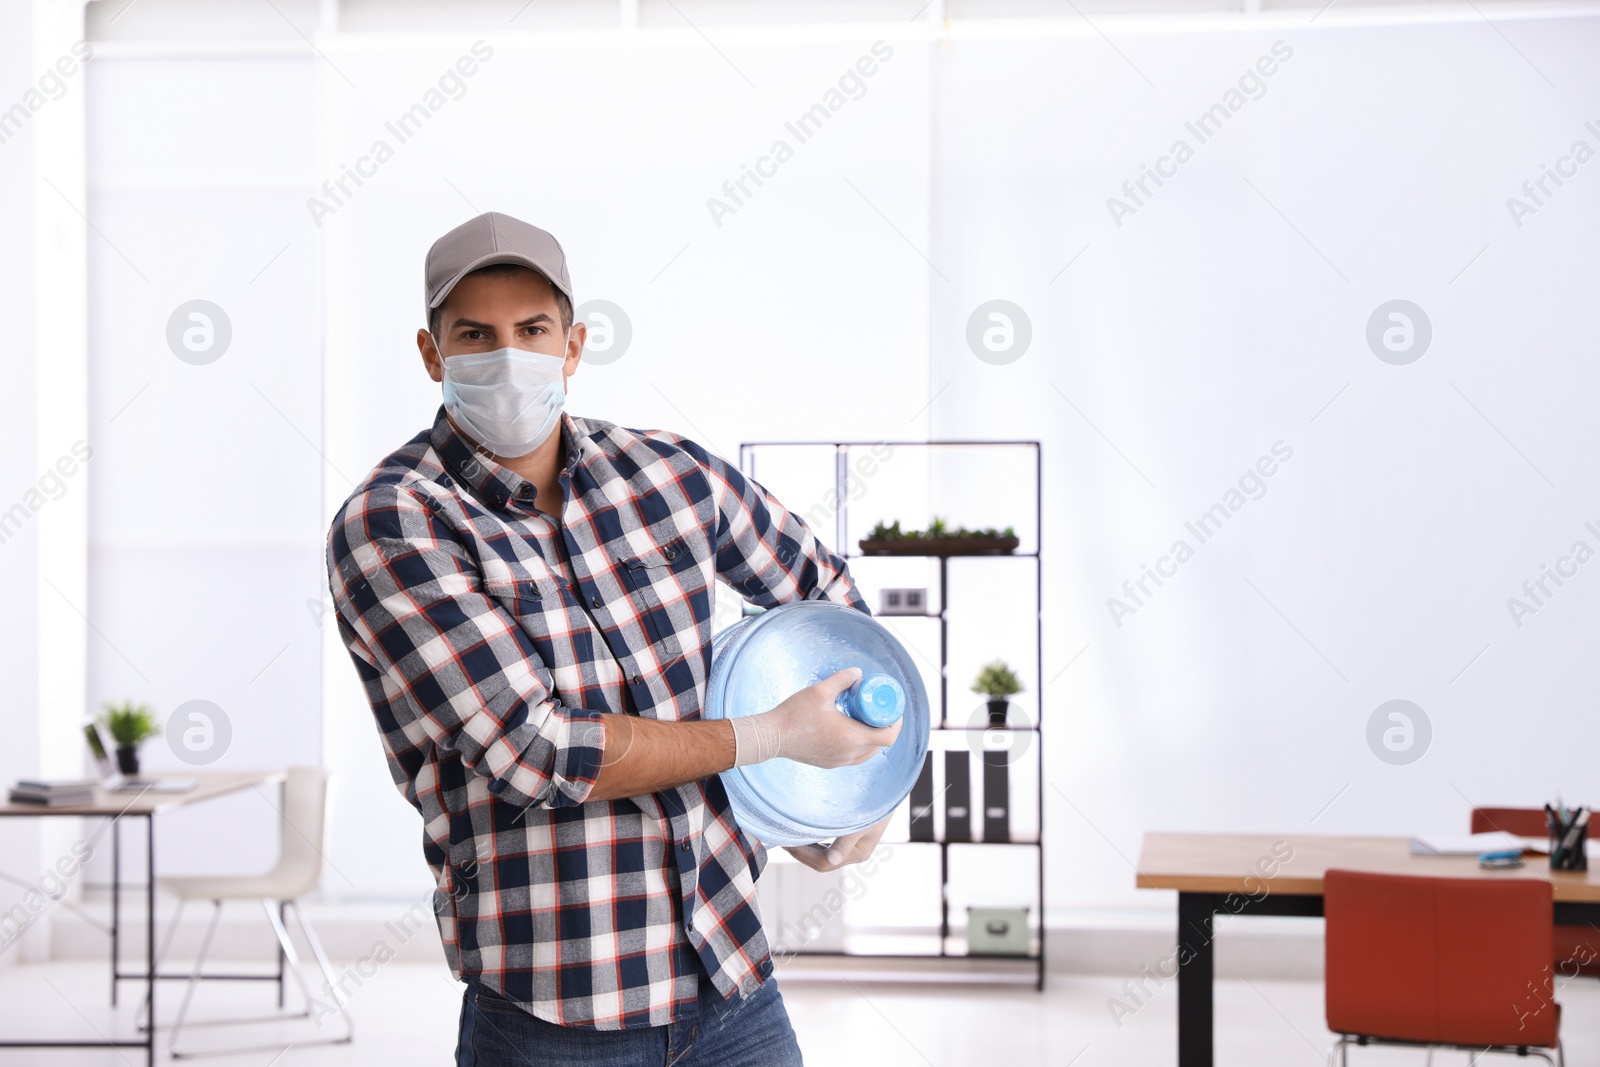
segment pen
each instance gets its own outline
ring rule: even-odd
[[[1565,834],[1565,827],[1558,811],[1547,802],[1544,806],[1547,817],[1550,842],[1550,854],[1549,861],[1552,869],[1559,869],[1562,853],[1562,844]],[[1560,803],[1558,797],[1556,804]]]

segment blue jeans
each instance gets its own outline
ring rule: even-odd
[[[456,1056],[457,1067],[736,1067],[801,1067],[802,1058],[775,978],[769,978],[747,997],[724,1000],[705,976],[701,978],[698,1016],[683,1022],[648,1028],[608,1031],[561,1026],[544,1021],[470,980],[464,995]]]

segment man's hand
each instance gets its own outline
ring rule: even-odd
[[[603,758],[587,800],[603,800],[644,795],[690,782],[742,765],[782,756],[825,769],[861,763],[897,740],[902,723],[879,729],[869,727],[838,711],[835,698],[859,678],[860,670],[850,667],[797,692],[770,711],[728,720],[662,722],[626,714],[603,714],[596,729],[603,730]]]
[[[838,695],[861,678],[860,668],[848,668],[796,692],[771,711],[731,719],[737,745],[736,767],[783,756],[816,767],[829,768],[860,764],[883,748],[892,745],[900,734],[901,720],[885,728],[871,728],[840,712],[835,704]]]
[[[875,825],[857,833],[841,836],[827,846],[816,844],[797,846],[785,846],[785,850],[810,869],[821,872],[831,872],[853,863],[861,862],[870,857],[886,829],[890,816]]]

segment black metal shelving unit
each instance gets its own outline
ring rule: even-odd
[[[937,732],[968,732],[985,727],[950,725],[948,664],[949,564],[952,558],[991,561],[1006,559],[1030,560],[1034,573],[1035,675],[1035,721],[1028,727],[1005,727],[1034,733],[1035,800],[1038,832],[1036,841],[961,841],[905,842],[909,845],[930,845],[940,850],[940,919],[938,953],[881,953],[835,950],[799,950],[796,955],[868,957],[882,959],[967,959],[967,954],[950,952],[950,849],[953,844],[963,848],[1002,847],[1033,847],[1037,868],[1036,900],[1039,920],[1036,952],[1026,957],[980,957],[987,959],[1029,959],[1036,965],[1035,989],[1043,990],[1046,954],[1044,825],[1042,587],[1042,456],[1038,440],[984,440],[880,441],[768,441],[742,442],[739,451],[739,469],[751,478],[757,477],[755,460],[758,449],[787,448],[832,448],[835,453],[834,487],[839,506],[835,516],[835,552],[848,561],[867,559],[937,559],[939,576],[938,612],[926,614],[939,620],[939,694]],[[906,554],[884,555],[847,551],[850,474],[850,449],[875,447],[944,449],[1010,447],[1031,448],[1034,468],[1034,551],[997,554]]]

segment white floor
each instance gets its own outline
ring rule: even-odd
[[[1123,996],[1122,980],[1064,975],[1052,979],[1042,995],[1030,989],[892,985],[793,978],[781,984],[808,1063],[816,1067],[937,1067],[974,1064],[1014,1067],[1145,1067],[1175,1063],[1174,988],[1169,984],[1118,1027],[1107,1007],[1108,998]],[[268,1047],[253,1054],[201,1060],[224,1067],[322,1067],[377,1063],[392,1067],[447,1067],[451,1064],[460,989],[440,966],[392,963],[380,967],[353,995],[356,1041],[350,1045],[282,1052],[297,1031],[281,1024],[198,1032],[190,1047],[200,1052],[204,1039],[246,1040]],[[1318,983],[1289,981],[1221,981],[1217,987],[1218,1063],[1227,1067],[1309,1067],[1322,1063],[1330,1038],[1322,1023],[1321,987]],[[136,984],[125,984],[122,1008],[110,1009],[103,965],[73,962],[19,965],[0,970],[0,1040],[46,1035],[59,1038],[131,1034]],[[1600,1061],[1600,981],[1565,985],[1560,994],[1569,1062],[1575,1065]],[[143,1067],[143,1050],[0,1050],[0,1064],[51,1067]],[[249,1014],[271,1007],[271,986],[217,982],[203,987],[193,1012],[196,1018]],[[1423,1053],[1406,1050],[1355,1050],[1350,1060],[1355,1067],[1423,1064]],[[181,986],[163,982],[161,1018],[171,1019]],[[1469,1064],[1468,1055],[1439,1053],[1433,1062],[1441,1067]],[[1486,1064],[1515,1062],[1507,1057],[1485,1057]],[[302,1020],[298,1033],[317,1032]]]

